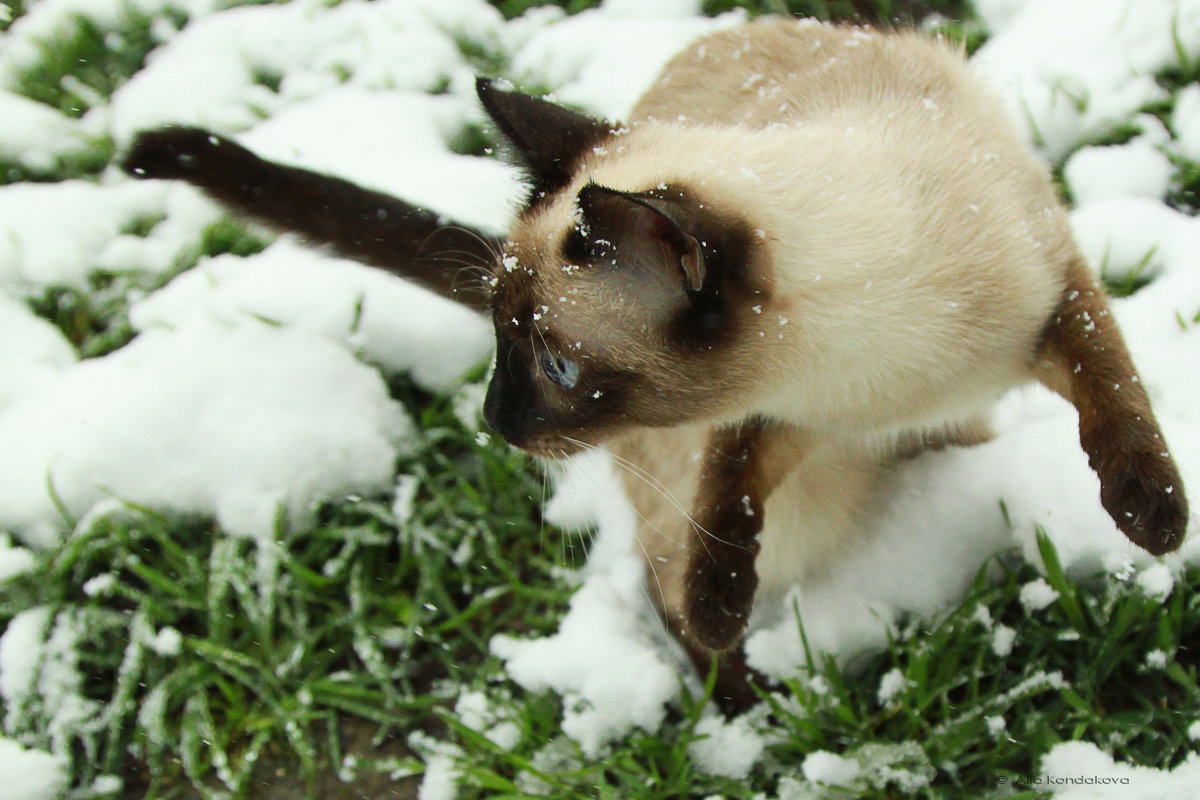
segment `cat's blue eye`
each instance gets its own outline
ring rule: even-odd
[[[556,356],[547,351],[542,351],[540,358],[540,365],[542,370],[552,381],[566,389],[570,389],[574,387],[578,379],[579,373],[579,368],[576,362],[561,356]]]

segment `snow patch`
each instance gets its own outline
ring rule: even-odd
[[[74,349],[57,328],[32,314],[24,305],[0,293],[0,340],[5,344],[0,350],[0,409],[24,393],[32,391],[51,382],[76,360]]]
[[[34,555],[31,551],[13,545],[9,535],[0,533],[0,584],[17,576],[31,571],[36,563]]]
[[[1175,97],[1175,103],[1170,122],[1176,138],[1174,145],[1177,153],[1192,162],[1200,163],[1200,84],[1192,83],[1182,89]]]
[[[899,668],[893,668],[882,676],[877,693],[877,700],[880,706],[887,706],[899,694],[907,688],[908,680]]]
[[[0,186],[0,287],[13,295],[52,284],[86,288],[86,279],[107,245],[136,220],[159,214],[166,186],[149,183],[123,182],[109,187],[75,179],[51,184],[22,183]]]
[[[49,607],[41,606],[22,611],[9,621],[0,637],[0,695],[3,699],[6,711],[4,729],[12,731],[28,713],[27,705],[31,700],[37,684],[39,666],[52,617],[52,611]]]
[[[270,539],[279,512],[296,525],[310,519],[316,501],[351,491],[381,491],[389,486],[398,447],[409,438],[411,422],[388,396],[379,376],[324,340],[302,332],[255,323],[232,328],[196,323],[172,332],[147,333],[116,353],[76,365],[54,384],[23,397],[0,413],[0,448],[7,456],[0,464],[0,523],[41,546],[57,541],[66,527],[59,504],[76,520],[101,500],[114,498],[178,512],[215,516],[226,529],[236,534]]]
[[[60,796],[67,788],[69,781],[69,764],[67,758],[35,749],[27,749],[18,742],[0,736],[0,775],[4,776],[4,800],[46,800]]]
[[[986,2],[987,14],[1001,26],[974,56],[974,67],[1000,91],[1014,123],[1052,159],[1059,159],[1081,145],[1121,124],[1152,101],[1164,99],[1165,92],[1152,78],[1155,72],[1178,61],[1177,45],[1193,60],[1200,51],[1200,3],[1165,0],[1112,0],[1087,4],[1085,14],[1076,0],[1045,0],[1035,3]]]
[[[1161,603],[1166,601],[1173,591],[1175,580],[1170,567],[1163,563],[1156,563],[1149,566],[1138,574],[1136,581],[1138,586],[1147,597]]]
[[[1038,578],[1022,586],[1019,593],[1019,599],[1025,611],[1029,613],[1042,610],[1056,601],[1059,595],[1044,579]]]
[[[1140,138],[1126,144],[1104,147],[1085,147],[1073,154],[1064,167],[1064,175],[1075,202],[1081,205],[1096,200],[1110,197],[1129,196],[1144,197],[1161,200],[1168,194],[1175,169],[1169,158],[1159,149],[1145,139]]]
[[[586,11],[538,29],[516,53],[512,65],[512,78],[532,84],[551,86],[558,101],[578,105],[599,116],[615,120],[626,118],[639,97],[645,92],[666,62],[688,43],[704,34],[737,24],[746,18],[739,10],[712,19],[678,16],[679,4],[641,3],[637,14],[626,13],[635,3],[604,3],[601,8]]]
[[[357,263],[329,257],[284,237],[257,255],[246,257],[224,255],[205,260],[131,308],[130,320],[138,330],[179,329],[193,323],[233,325],[264,319],[291,329],[319,335],[391,373],[410,372],[416,381],[432,391],[444,391],[458,383],[463,373],[490,355],[493,345],[490,327],[478,314],[387,273]]]
[[[859,777],[861,770],[857,761],[825,751],[817,751],[807,755],[802,765],[802,771],[805,778],[813,783],[844,787],[849,787]]]
[[[60,160],[66,157],[80,155],[93,146],[93,140],[78,121],[70,119],[55,109],[19,95],[0,90],[0,118],[5,121],[0,131],[0,161],[14,161],[29,169],[39,172],[48,172],[58,167]]]
[[[696,726],[696,733],[704,738],[691,742],[688,748],[690,755],[703,770],[709,774],[739,780],[745,780],[764,752],[766,742],[761,734],[754,730],[747,714],[728,721],[715,716],[703,718]]]
[[[1118,762],[1090,742],[1065,742],[1055,746],[1041,761],[1042,788],[1052,789],[1056,800],[1193,800],[1200,781],[1200,756],[1194,753],[1172,770],[1161,770]]]

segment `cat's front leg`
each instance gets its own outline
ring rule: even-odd
[[[171,126],[139,133],[120,164],[127,173],[138,178],[180,180],[197,187],[225,207],[286,232],[298,233],[311,244],[332,247],[337,254],[400,275],[467,307],[490,313],[489,295],[480,279],[495,261],[503,240],[469,226],[452,223],[430,210],[337,177],[263,159],[232,140],[196,127]]]
[[[736,425],[715,429],[709,434],[691,519],[693,533],[685,582],[683,624],[688,636],[710,651],[726,651],[742,641],[758,584],[755,562],[760,546],[766,498],[807,452],[808,436],[799,429],[753,417]]]

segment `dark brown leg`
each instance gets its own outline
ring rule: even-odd
[[[338,178],[265,160],[232,141],[198,128],[173,126],[138,134],[121,167],[136,178],[181,180],[194,185],[219,202],[278,229],[298,233],[313,244],[331,246],[338,254],[413,280],[450,299],[476,309],[487,310],[488,296],[479,278],[489,270],[502,241],[466,227],[447,223],[433,212]]]
[[[1060,307],[1048,326],[1040,353],[1043,360],[1036,371],[1039,380],[1074,404],[1079,414],[1080,443],[1101,483],[1101,503],[1123,533],[1134,543],[1157,556],[1177,549],[1183,541],[1188,521],[1188,508],[1182,483],[1122,337],[1109,310],[1105,294],[1082,262],[1075,262],[1068,272],[1068,288]]]
[[[710,435],[692,516],[694,533],[685,580],[683,615],[688,639],[709,650],[721,652],[736,648],[742,640],[758,584],[755,561],[759,551],[766,499],[791,468],[803,458],[805,435],[796,429],[750,419],[738,425],[714,430]]]
[[[685,626],[679,618],[668,619],[668,626],[674,636],[683,645],[701,680],[705,680],[713,666],[714,657],[717,672],[712,700],[728,718],[751,708],[759,699],[753,687],[767,688],[768,683],[765,677],[747,664],[744,649],[740,646],[716,653],[692,640],[685,631]]]

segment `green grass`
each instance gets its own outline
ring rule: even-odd
[[[12,720],[8,734],[47,749],[62,714],[76,714],[67,745],[72,761],[72,798],[306,798],[410,797],[434,749],[445,748],[458,762],[462,798],[753,798],[795,795],[804,759],[822,749],[863,763],[855,786],[820,789],[813,797],[842,799],[1044,797],[1029,781],[1046,751],[1062,741],[1099,742],[1116,758],[1159,767],[1173,767],[1195,748],[1185,730],[1200,713],[1200,570],[1189,569],[1164,603],[1147,596],[1127,577],[1070,578],[1043,538],[1041,572],[1010,554],[985,564],[961,604],[936,618],[902,620],[885,648],[845,665],[814,655],[809,669],[769,694],[750,724],[769,738],[766,753],[746,781],[700,773],[689,749],[703,734],[709,692],[683,687],[660,730],[628,734],[601,757],[589,757],[562,731],[563,700],[553,693],[528,693],[510,681],[487,645],[494,635],[544,635],[556,630],[572,591],[564,570],[584,561],[586,539],[547,527],[540,518],[544,482],[526,460],[494,445],[480,446],[453,410],[453,399],[426,395],[401,378],[390,388],[418,422],[420,441],[396,466],[417,487],[412,515],[398,520],[390,496],[338,498],[323,505],[311,529],[279,528],[266,544],[229,536],[209,520],[181,518],[127,505],[93,521],[41,556],[36,571],[0,584],[0,630],[27,608],[49,607],[59,622],[54,639],[78,654],[79,706],[1,710]],[[129,342],[128,302],[208,255],[257,253],[267,242],[228,219],[209,229],[168,275],[96,273],[86,289],[51,287],[29,301],[36,312],[58,326],[84,357],[103,356]],[[121,33],[129,47],[108,53],[106,32],[81,21],[71,36],[45,44],[45,60],[21,85],[27,95],[76,115],[105,99],[140,67],[151,45],[148,21],[131,12]],[[784,7],[828,18],[893,19],[932,9],[962,18],[963,3],[709,1],[709,12],[737,4],[758,13]],[[97,175],[113,158],[111,142],[97,141],[89,151],[49,172],[35,173],[21,164],[0,165],[0,180],[50,180]],[[1028,613],[1020,603],[1021,588],[1044,573],[1059,598],[1045,609]],[[486,730],[474,730],[454,708],[464,691],[487,698]],[[502,70],[503,59],[479,42],[462,41],[463,55],[486,72]],[[1176,205],[1196,204],[1200,169],[1180,163]],[[1171,91],[1196,78],[1195,67],[1183,60],[1159,79]],[[460,152],[481,153],[487,145],[479,128],[466,128],[454,146]],[[1145,284],[1145,263],[1111,284],[1116,293],[1132,293]],[[974,47],[981,39],[969,20],[949,27]],[[998,625],[1015,632],[1011,652],[996,652]],[[888,702],[879,702],[884,676],[904,684]],[[503,0],[495,4],[511,17],[536,2]],[[1137,132],[1122,126],[1096,142],[1120,143]],[[126,232],[147,233],[157,220],[146,218]],[[279,76],[262,74],[263,86],[278,85]],[[506,728],[502,746],[486,735]],[[1169,116],[1170,102],[1147,110]],[[122,787],[95,780],[117,775]]]
[[[755,724],[776,739],[748,781],[733,781],[696,774],[685,745],[694,738],[703,698],[686,697],[658,736],[634,735],[617,744],[613,756],[589,761],[556,731],[557,709],[550,698],[535,698],[518,711],[524,728],[537,733],[525,747],[507,752],[456,725],[455,730],[468,754],[468,798],[494,797],[496,788],[512,791],[512,783],[547,745],[569,751],[572,770],[538,777],[552,785],[555,798],[625,797],[656,798],[724,796],[750,799],[795,780],[807,755],[822,749],[878,766],[882,762],[921,785],[902,793],[900,779],[884,770],[865,770],[862,781],[842,792],[831,789],[820,797],[880,800],[897,797],[1011,797],[1013,788],[1036,777],[1038,759],[1060,741],[1101,741],[1114,757],[1139,763],[1174,767],[1194,749],[1185,732],[1200,707],[1197,673],[1200,638],[1200,570],[1191,569],[1164,604],[1127,581],[1111,578],[1078,583],[1064,575],[1048,539],[1041,540],[1048,582],[1059,592],[1059,599],[1043,610],[1027,613],[1019,599],[1022,586],[1041,577],[1037,569],[1014,558],[997,558],[991,578],[983,568],[961,605],[935,620],[908,619],[884,650],[845,667],[822,657],[778,692],[763,694],[769,709]],[[895,670],[904,677],[904,688],[885,704],[879,703],[878,688],[884,675]],[[994,648],[995,629],[1002,624],[1017,631],[1012,651],[1000,656]],[[1167,654],[1163,667],[1148,668],[1145,657],[1156,649]],[[992,716],[1004,719],[1005,729],[997,734],[987,724]]]
[[[265,249],[268,242],[245,226],[229,219],[222,219],[206,228],[197,246],[181,254],[172,268],[162,273],[94,271],[89,275],[87,289],[66,285],[47,286],[29,298],[29,305],[36,314],[55,324],[83,358],[97,357],[114,351],[131,341],[135,332],[128,318],[131,299],[162,287],[172,278],[197,264],[201,258],[227,253],[246,257]],[[136,222],[125,234],[147,233],[158,220],[150,219]]]
[[[35,166],[12,160],[0,159],[0,185],[24,181],[37,182],[48,182],[95,176],[110,164],[115,152],[114,144],[108,138],[100,138],[85,145],[77,152],[63,154],[57,157],[54,164],[48,167],[40,165]]]
[[[39,42],[43,57],[35,67],[22,74],[16,91],[35,100],[57,108],[69,116],[81,116],[98,101],[102,102],[142,67],[146,56],[155,45],[151,32],[152,18],[130,10],[127,20],[118,33],[104,29],[88,18],[76,17],[71,31],[52,41]],[[179,14],[172,21],[181,25],[186,18]]]
[[[26,10],[26,5],[25,0],[0,0],[0,32],[7,30],[15,20],[24,14]]]
[[[555,575],[565,550],[541,526],[536,508],[543,488],[513,453],[477,447],[444,399],[431,398],[398,381],[393,390],[414,411],[425,433],[417,450],[397,465],[418,484],[412,517],[398,522],[387,498],[345,498],[325,505],[311,530],[290,531],[281,526],[270,545],[229,537],[205,520],[178,519],[133,506],[94,521],[61,546],[45,554],[36,572],[11,581],[0,590],[0,623],[26,607],[48,606],[87,623],[77,645],[88,696],[98,711],[73,738],[76,779],[84,786],[100,775],[123,774],[145,797],[173,797],[188,783],[207,796],[248,796],[259,760],[287,764],[307,790],[341,763],[339,727],[348,716],[369,722],[377,735],[439,725],[438,711],[452,704],[460,685],[484,685],[502,675],[486,644],[497,633],[549,633],[564,610],[569,590]],[[358,773],[422,769],[411,757],[359,761]],[[163,656],[149,646],[156,632],[166,627],[182,635],[179,653]],[[50,719],[34,717],[30,733]]]
[[[703,9],[706,14],[716,14],[735,8],[745,9],[753,14],[787,14],[810,17],[830,21],[844,21],[887,25],[895,22],[912,23],[934,13],[955,19],[963,19],[971,15],[970,3],[963,0],[923,0],[894,2],[890,0],[704,0]]]

